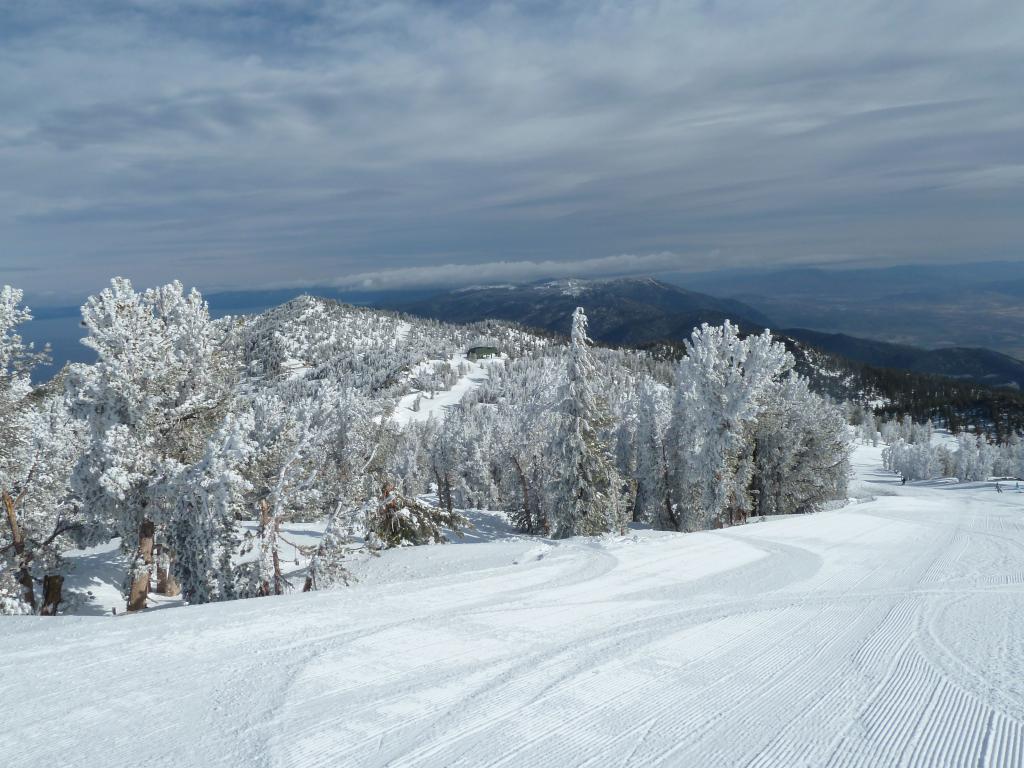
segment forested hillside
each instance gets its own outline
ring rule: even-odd
[[[1024,362],[1005,354],[983,348],[949,347],[931,350],[904,345],[893,344],[839,334],[830,334],[804,329],[787,329],[782,332],[789,337],[856,362],[878,368],[900,369],[925,374],[944,376],[991,387],[1021,389],[1024,385]]]
[[[716,326],[727,319],[738,325],[743,333],[757,333],[770,326],[789,347],[809,347],[831,356],[830,368],[858,374],[866,366],[911,372],[916,382],[926,381],[920,375],[950,377],[972,386],[1020,389],[1024,384],[1024,361],[988,349],[961,347],[932,350],[870,339],[797,328],[779,331],[780,326],[750,305],[731,298],[717,298],[646,277],[593,280],[570,279],[535,283],[471,287],[429,297],[390,297],[381,303],[425,317],[451,322],[469,322],[496,317],[562,335],[567,332],[564,319],[578,303],[588,308],[593,337],[600,343],[623,346],[674,347],[681,349],[694,328],[705,322]],[[973,399],[985,399],[984,390],[974,387]],[[879,386],[879,376],[870,373],[871,386]],[[752,279],[748,276],[736,276],[736,284]],[[842,397],[856,396],[856,390],[840,393]],[[908,319],[909,327],[927,321]],[[727,283],[715,283],[716,290],[725,290]],[[965,399],[958,395],[956,408]]]

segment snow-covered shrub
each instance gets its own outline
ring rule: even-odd
[[[372,548],[379,549],[406,546],[443,543],[447,540],[444,532],[445,528],[459,535],[460,531],[468,526],[469,522],[462,514],[428,504],[418,499],[406,497],[399,493],[391,483],[384,483],[379,496],[364,506],[367,541]]]

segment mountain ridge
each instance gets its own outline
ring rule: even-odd
[[[719,324],[728,318],[748,333],[776,327],[768,316],[739,299],[705,294],[647,276],[587,279],[579,278],[546,279],[520,284],[505,283],[464,287],[428,297],[411,300],[394,299],[377,306],[453,323],[468,323],[488,319],[506,320],[564,335],[572,309],[581,304],[588,314],[592,338],[602,343],[635,346],[682,342],[700,323]],[[962,346],[929,349],[829,331],[793,327],[776,333],[856,363],[961,379],[993,387],[1024,388],[1024,361],[984,347]]]
[[[461,288],[427,298],[410,301],[397,300],[380,303],[376,306],[454,323],[474,322],[485,319],[507,320],[553,332],[567,333],[570,314],[578,306],[584,306],[589,319],[592,336],[601,342],[629,345],[675,340],[689,335],[693,328],[703,322],[718,324],[728,319],[749,331],[769,326],[771,321],[757,310],[741,302],[692,291],[648,277],[542,280],[519,285],[508,284]]]

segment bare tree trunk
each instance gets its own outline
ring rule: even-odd
[[[139,534],[139,546],[136,558],[136,569],[130,591],[127,607],[128,611],[140,611],[146,608],[152,568],[155,531],[154,522],[145,519],[140,525]],[[138,560],[142,560],[143,567],[138,567]]]
[[[638,522],[637,517],[639,513],[638,501],[639,483],[635,478],[630,478],[626,480],[625,486],[628,490],[628,497],[627,504],[630,511],[628,519],[633,522]],[[628,525],[625,524],[620,527],[620,535],[625,535]],[[621,516],[624,521],[626,516]]]
[[[269,580],[264,581],[258,594],[262,596],[279,595],[283,594],[284,581],[282,576],[278,545],[278,539],[280,524],[280,519],[272,515],[269,504],[265,499],[261,501],[261,513],[260,522],[262,557],[266,547],[270,548],[273,571],[273,588]]]
[[[677,514],[671,499],[671,487],[666,446],[662,443],[661,458],[662,481],[664,488],[664,496],[663,501],[665,508],[665,519],[670,522],[674,529],[681,532],[683,528],[682,522]]]
[[[269,504],[266,499],[261,499],[260,504],[260,523],[259,532],[261,540],[261,548],[266,547],[267,527],[270,523],[270,513]],[[270,585],[268,580],[264,580],[257,595],[262,596],[269,596],[270,592]],[[263,552],[260,552],[260,557],[263,558]]]
[[[156,574],[157,572],[157,592],[166,596],[173,597],[178,596],[181,591],[180,587],[173,575],[171,568],[171,564],[173,560],[173,553],[164,545],[159,545],[158,550]]]
[[[13,548],[18,558],[20,565],[17,578],[23,589],[23,598],[35,611],[37,607],[34,590],[34,584],[29,567],[29,562],[25,552],[24,536],[17,518],[14,500],[6,490],[0,494],[6,514],[7,519],[11,532]]]
[[[546,535],[551,535],[551,525],[543,508],[539,504],[534,508],[536,509],[537,529],[538,532]]]
[[[166,596],[173,597],[180,595],[181,591],[180,586],[174,577],[168,565],[164,564],[160,564],[157,568],[157,592]]]
[[[516,470],[517,476],[520,482],[521,490],[523,498],[523,514],[526,525],[526,533],[533,534],[534,532],[533,518],[530,511],[528,485],[526,477],[518,457],[512,456],[512,462]]]
[[[57,616],[59,604],[62,602],[62,590],[64,577],[60,575],[45,575],[43,582],[43,588],[44,592],[43,603],[40,614],[44,616]]]
[[[446,471],[442,474],[434,464],[434,471],[435,477],[438,487],[438,497],[439,503],[443,505],[449,515],[453,513],[453,503],[450,474]]]
[[[156,591],[161,594],[166,594],[165,591],[168,575],[169,567],[165,554],[163,545],[155,545],[154,550],[154,555],[156,575]]]
[[[282,576],[278,545],[280,523],[280,519],[275,517],[273,521],[273,527],[274,533],[272,555],[274,574],[274,594],[279,595],[283,594],[283,580]]]

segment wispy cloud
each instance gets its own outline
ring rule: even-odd
[[[467,264],[441,264],[379,270],[348,275],[333,282],[333,286],[341,288],[375,290],[379,289],[445,286],[463,286],[472,284],[498,282],[525,282],[543,278],[578,277],[606,277],[677,271],[692,266],[695,260],[671,252],[643,255],[626,254],[570,261],[558,260],[530,261],[502,261]]]
[[[559,262],[592,263],[622,253],[703,253],[704,265],[829,260],[829,253],[863,261],[1016,257],[1024,232],[1018,169],[1024,164],[1024,103],[1019,85],[1024,4],[1005,0],[868,3],[725,2],[471,3],[337,1],[262,3],[197,1],[74,3],[42,0],[5,5],[0,46],[0,270],[45,264],[48,274],[23,273],[29,288],[97,289],[115,272],[145,284],[176,277],[203,285],[307,282],[405,274],[456,275],[468,265],[493,264],[510,274],[556,274]]]

